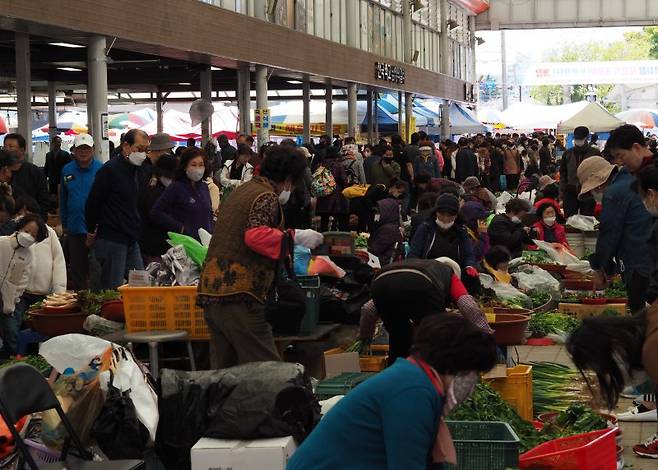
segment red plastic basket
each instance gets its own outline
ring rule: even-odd
[[[519,461],[521,470],[547,470],[551,469],[560,470],[617,470],[616,443],[615,436],[617,429],[602,430],[558,439],[543,444],[521,455]]]

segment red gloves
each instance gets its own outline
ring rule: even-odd
[[[473,267],[469,266],[470,267],[466,267],[466,274],[471,277],[477,277],[479,276],[479,272]]]

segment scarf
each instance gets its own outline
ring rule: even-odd
[[[437,436],[432,451],[432,458],[434,463],[440,463],[445,462],[453,465],[457,465],[457,458],[453,440],[449,429],[442,414],[439,419]],[[447,399],[443,384],[439,375],[433,368],[420,358],[409,357],[407,360],[420,368],[427,376],[441,398]]]

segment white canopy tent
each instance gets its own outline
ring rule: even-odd
[[[611,114],[599,104],[585,101],[579,102],[556,106],[549,106],[526,103],[515,103],[501,113],[503,121],[508,127],[518,129],[556,129],[560,132],[571,133],[577,126],[587,126],[591,132],[604,132],[609,131],[625,123]]]

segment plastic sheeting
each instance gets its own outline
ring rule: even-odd
[[[609,131],[625,123],[611,114],[599,104],[585,101],[556,106],[539,105],[527,103],[515,103],[501,113],[503,121],[508,127],[518,129],[556,129],[560,132],[569,133],[579,126],[587,126],[591,132],[602,132]]]

